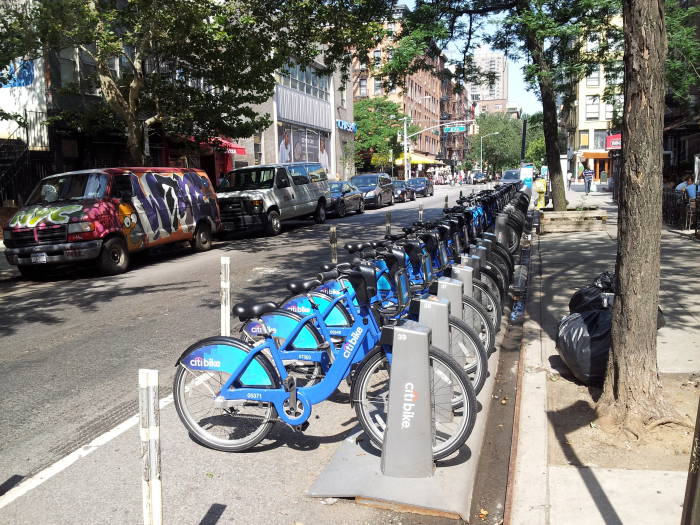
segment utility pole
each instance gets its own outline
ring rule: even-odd
[[[403,138],[404,172],[404,176],[405,180],[409,180],[411,173],[410,175],[411,167],[410,169],[409,150],[408,125],[408,116],[404,116],[403,123]]]

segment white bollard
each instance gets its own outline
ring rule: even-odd
[[[221,257],[221,270],[220,274],[221,280],[221,290],[220,294],[221,304],[221,335],[227,337],[231,336],[230,335],[231,303],[230,263],[230,257]]]
[[[419,204],[418,213],[418,221],[421,222],[423,221],[423,216],[424,214],[423,203]]]
[[[387,235],[391,235],[391,213],[392,212],[388,211],[385,214],[385,234]]]
[[[144,525],[162,525],[162,495],[159,427],[158,370],[139,369],[139,402],[142,475],[143,515]]]

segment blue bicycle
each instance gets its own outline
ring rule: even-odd
[[[232,337],[212,337],[195,343],[179,357],[173,387],[174,401],[179,417],[194,439],[204,445],[218,450],[235,452],[249,449],[265,438],[277,420],[301,432],[307,427],[313,405],[323,402],[333,394],[345,378],[353,379],[350,395],[360,424],[373,444],[380,448],[386,426],[393,331],[391,325],[380,329],[369,309],[371,300],[376,294],[375,268],[361,265],[346,276],[353,288],[358,311],[348,336],[337,353],[333,351],[326,342],[313,350],[328,353],[332,363],[323,377],[313,385],[299,387],[293,375],[288,373],[283,360],[293,356],[301,358],[302,351],[295,347],[295,338],[306,330],[317,332],[316,324],[321,314],[317,311],[296,320],[296,327],[279,345],[273,333],[269,331],[261,318],[278,307],[275,303],[236,304],[233,311],[242,321],[257,320],[261,327],[260,340],[253,345]],[[433,455],[436,460],[447,457],[463,445],[473,429],[477,407],[473,387],[461,366],[445,353],[431,347],[429,355],[433,380]],[[304,286],[308,291],[317,286],[320,281],[312,280]],[[377,344],[370,335],[380,331],[380,340]]]

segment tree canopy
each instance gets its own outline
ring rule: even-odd
[[[130,151],[135,162],[144,163],[143,129],[157,123],[167,132],[182,134],[203,141],[217,136],[246,137],[269,125],[269,117],[256,112],[255,107],[273,94],[276,73],[292,60],[306,66],[317,60],[322,63],[321,72],[326,74],[337,66],[347,74],[354,52],[366,54],[382,35],[382,22],[386,17],[391,3],[387,0],[359,0],[349,4],[340,0],[322,2],[257,0],[220,1],[216,0],[172,0],[165,4],[151,0],[54,0],[50,2],[8,2],[0,5],[0,70],[18,57],[33,58],[68,48],[78,48],[82,60],[94,67],[94,80],[99,87],[99,96],[125,127]]]
[[[469,137],[470,145],[469,158],[475,166],[479,164],[482,141],[483,136],[483,150],[484,170],[493,173],[506,169],[519,167],[522,121],[510,117],[501,113],[484,113],[477,118],[479,133]]]
[[[402,150],[402,146],[398,139],[398,134],[403,132],[403,120],[405,116],[401,111],[399,104],[391,101],[386,97],[377,97],[358,100],[354,105],[354,116],[357,127],[357,132],[355,138],[356,163],[366,170],[372,165],[379,166],[389,165],[392,157],[396,159]],[[420,128],[410,125],[409,130],[409,135],[415,132]]]

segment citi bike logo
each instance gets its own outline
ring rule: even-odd
[[[402,412],[401,429],[407,429],[411,427],[412,420],[415,416],[415,403],[418,397],[417,393],[415,390],[413,383],[408,382],[404,386],[403,401]]]
[[[198,357],[191,359],[189,363],[191,366],[198,367],[212,367],[217,368],[221,366],[221,362],[213,359],[203,358],[199,355]]]
[[[349,358],[351,354],[359,340],[359,338],[362,333],[362,328],[358,327],[350,336],[346,342],[344,348],[343,355],[345,358]]]
[[[287,306],[287,309],[296,313],[310,313],[311,309],[310,308],[297,305],[291,305]]]

